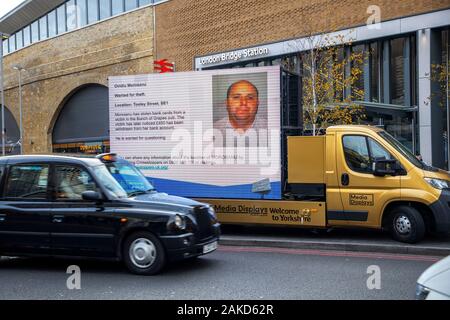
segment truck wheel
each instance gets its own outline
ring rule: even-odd
[[[126,265],[130,272],[140,275],[154,275],[161,271],[166,262],[166,255],[163,246],[156,236],[149,232],[141,231],[133,234],[126,239],[123,246],[123,258]]]
[[[419,211],[413,207],[405,206],[398,206],[391,211],[389,223],[389,229],[393,238],[398,241],[408,243],[416,243],[423,239],[426,229],[425,225],[424,220]]]

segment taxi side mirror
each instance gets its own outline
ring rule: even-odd
[[[103,201],[103,197],[102,196],[99,192],[91,191],[86,191],[81,194],[83,200],[90,201],[94,201],[99,202]]]

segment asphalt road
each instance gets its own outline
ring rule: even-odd
[[[0,299],[181,299],[185,300],[208,299],[334,299],[413,299],[416,281],[420,274],[438,258],[426,256],[410,256],[382,254],[266,248],[232,247],[220,246],[217,251],[194,261],[190,261],[169,265],[165,272],[157,276],[149,277],[132,275],[119,263],[99,261],[87,261],[48,259],[0,259]],[[68,265],[78,265],[81,270],[81,290],[69,290],[65,284],[70,275],[66,273]],[[367,280],[372,275],[367,273],[368,266],[379,265],[381,277],[381,289],[367,289]]]

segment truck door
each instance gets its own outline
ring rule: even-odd
[[[379,227],[381,224],[382,211],[386,203],[393,198],[400,198],[400,176],[392,176],[378,177],[373,174],[373,164],[376,159],[394,159],[393,157],[380,142],[369,136],[361,134],[356,134],[338,133],[337,138],[337,166],[341,197],[343,205],[343,217],[349,225],[357,225]]]

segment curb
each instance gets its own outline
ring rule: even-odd
[[[254,239],[248,239],[236,237],[225,236],[221,236],[218,244],[230,246],[269,247],[296,249],[307,249],[324,250],[345,251],[368,252],[404,254],[439,256],[446,256],[450,255],[450,247],[436,247],[412,245],[400,244],[402,245],[357,243],[345,242],[315,241],[289,240]]]

